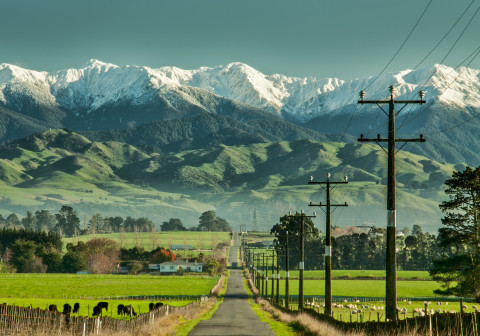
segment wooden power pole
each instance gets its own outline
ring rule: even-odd
[[[335,186],[339,184],[348,184],[346,175],[343,181],[334,182],[330,181],[330,173],[327,174],[327,181],[323,182],[314,182],[312,176],[308,184],[314,184],[327,185],[323,188],[326,190],[327,204],[318,203],[320,204],[314,204],[310,202],[309,206],[313,206],[326,207],[326,228],[325,251],[325,314],[331,316],[332,312],[332,297],[331,274],[331,207],[344,207],[348,206],[346,202],[343,204],[331,204],[330,197],[331,185]]]
[[[300,217],[301,219],[300,235],[299,239],[300,243],[300,260],[298,270],[299,268],[299,297],[298,310],[303,310],[304,306],[304,249],[304,221],[306,217],[315,218],[317,214],[311,215],[306,215],[302,209],[301,214],[289,215],[288,217]]]
[[[426,142],[422,135],[417,139],[395,139],[395,116],[408,104],[422,104],[426,103],[423,90],[419,92],[420,100],[394,100],[394,88],[392,84],[390,87],[390,99],[382,100],[364,100],[365,95],[365,91],[360,91],[360,97],[359,104],[377,104],[389,118],[388,138],[381,138],[380,134],[375,138],[370,139],[364,138],[363,133],[358,140],[360,142],[375,142],[378,144],[382,142],[388,142],[388,166],[387,199],[387,240],[386,263],[386,305],[385,310],[387,319],[393,321],[397,320],[396,311],[397,302],[396,283],[396,219],[395,196],[395,155],[396,151],[395,144],[397,142],[407,143],[408,142]],[[400,104],[405,104],[399,112],[395,113],[395,103]],[[380,105],[383,104],[389,104],[389,109],[388,114]]]

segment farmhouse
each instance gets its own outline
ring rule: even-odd
[[[180,269],[187,272],[202,272],[203,268],[203,264],[201,263],[184,261],[182,260],[177,260],[170,262],[166,262],[159,264],[149,264],[149,269],[152,271],[158,271],[161,273],[175,273],[180,271]]]

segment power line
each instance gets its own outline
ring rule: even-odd
[[[418,118],[424,111],[432,106],[435,102],[439,100],[439,96],[442,94],[438,94],[436,98],[432,99],[427,105],[412,118],[411,117],[409,121],[407,117],[406,116],[400,125],[398,129],[400,129],[406,125],[410,124],[412,122]],[[473,52],[456,67],[451,70],[447,75],[447,77],[451,73],[457,69],[465,62],[470,58],[472,59],[466,64],[467,68],[476,58],[480,53],[480,46],[478,46]],[[459,73],[446,87],[444,92],[454,83],[455,83],[458,78],[461,74]],[[451,128],[455,128],[465,123],[463,122],[458,125]],[[429,79],[434,76],[432,74]],[[429,134],[433,134],[435,133],[431,133]],[[423,88],[425,85],[424,83]]]
[[[366,90],[374,83],[393,61],[398,54],[411,36],[428,9],[431,4],[433,0],[430,0],[419,18],[401,45],[389,61],[376,77],[365,89]]]
[[[450,33],[454,28],[467,12],[468,10],[474,2],[476,0],[472,0],[470,3],[460,16],[456,21],[450,28],[447,32],[440,40],[420,62],[415,66],[413,70],[415,70],[429,57],[444,40]]]

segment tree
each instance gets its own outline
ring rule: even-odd
[[[11,254],[12,252],[10,263],[16,268],[18,272],[31,272],[31,267],[35,262],[35,257],[36,244],[32,241],[21,239],[17,239],[11,246]]]
[[[149,262],[152,264],[160,264],[164,262],[173,261],[177,258],[176,257],[174,253],[167,249],[161,248],[159,248],[153,255]]]
[[[66,206],[62,206],[58,214],[55,215],[56,223],[55,230],[60,234],[65,236],[70,237],[77,235],[80,231],[80,220],[75,212],[72,207]]]
[[[442,283],[442,289],[434,292],[438,294],[480,297],[480,228],[478,214],[480,203],[480,167],[473,169],[467,166],[464,171],[454,171],[452,177],[444,182],[448,188],[444,191],[449,196],[449,200],[442,202],[439,207],[446,214],[442,221],[443,227],[439,229],[439,236],[440,246],[451,252],[438,259],[434,260],[430,273],[433,279]]]
[[[187,230],[179,218],[170,218],[168,222],[163,222],[161,225],[161,230],[164,231],[185,231]]]
[[[198,228],[199,231],[220,231],[224,232],[227,231],[231,231],[231,228],[226,220],[216,215],[215,211],[210,210],[210,211],[203,212],[199,219],[199,223]]]
[[[86,261],[83,257],[79,252],[75,252],[69,251],[63,256],[62,261],[62,268],[64,272],[69,273],[75,273],[79,271],[83,271],[87,269]]]
[[[36,229],[36,222],[37,220],[35,216],[29,211],[27,211],[27,216],[21,220],[21,222],[24,228],[33,230]]]
[[[35,211],[36,226],[36,230],[39,231],[43,231],[47,232],[54,229],[56,223],[55,218],[55,216],[51,214],[48,210],[43,210],[39,211]]]
[[[6,220],[7,226],[12,228],[19,227],[20,225],[20,221],[15,213],[11,213],[11,214],[7,216]]]
[[[103,217],[98,213],[94,215],[93,215],[89,221],[88,224],[88,229],[89,233],[103,233],[104,221]]]

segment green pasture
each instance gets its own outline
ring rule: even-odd
[[[332,308],[332,317],[343,322],[350,322],[371,321],[385,321],[385,301],[374,301],[360,302],[352,300],[339,302],[334,300],[334,305]],[[419,308],[424,309],[426,302],[429,314],[451,312],[460,312],[460,303],[453,301],[448,302],[444,301],[419,301],[397,300],[397,307],[405,311],[399,313],[399,319],[402,320],[414,317],[414,309]],[[317,301],[307,298],[304,307],[313,309],[318,312],[323,313],[324,311],[323,302]],[[475,311],[474,304],[470,303],[463,303],[467,308],[462,309],[466,313],[471,313]],[[291,310],[298,310],[298,302],[296,298],[289,304]],[[356,305],[354,308],[346,308],[350,304]],[[357,311],[357,314],[352,314],[353,309]],[[339,304],[343,305],[343,309],[338,307]],[[361,314],[358,314],[358,310],[361,310]]]
[[[160,276],[140,275],[136,276],[130,275],[88,275],[66,274],[35,274],[0,274],[0,297],[21,298],[83,298],[87,299],[98,298],[124,296],[183,296],[208,295],[218,281],[218,277],[202,276]]]
[[[148,251],[152,250],[159,246],[170,249],[172,245],[191,245],[195,250],[179,250],[174,253],[188,256],[194,256],[201,252],[207,254],[220,243],[225,242],[230,242],[230,232],[207,232],[185,231],[162,231],[160,232],[133,232],[102,234],[83,235],[71,238],[63,238],[64,244],[73,243],[75,244],[79,241],[87,241],[93,238],[105,238],[114,240],[123,248],[131,248],[138,245]]]
[[[386,275],[386,271],[382,270],[332,270],[332,278],[337,279],[384,279]],[[429,271],[397,271],[397,279],[402,280],[432,280],[428,272]],[[324,270],[305,270],[304,273],[304,279],[324,279]],[[297,278],[298,280],[299,274],[298,269],[293,271],[289,271],[290,278]],[[280,273],[283,278],[286,271],[281,271]],[[268,271],[271,273],[271,266]]]
[[[332,296],[359,297],[376,297],[381,298],[385,297],[385,280],[332,280]],[[433,290],[441,287],[436,281],[414,280],[405,281],[399,280],[397,283],[397,297],[435,297]],[[307,280],[304,280],[304,295],[317,296],[324,295],[325,291],[325,282],[322,280]],[[298,295],[299,280],[289,280],[289,291],[290,295]],[[285,280],[280,280],[280,295],[285,295]],[[270,277],[268,285],[269,294],[270,294],[272,281]]]
[[[117,306],[120,304],[129,305],[131,304],[138,316],[138,315],[149,311],[148,303],[154,302],[152,303],[160,302],[172,306],[185,306],[192,302],[192,300],[185,300],[181,301],[171,300],[98,300],[76,299],[55,299],[33,298],[8,298],[0,297],[0,303],[6,303],[9,305],[13,305],[23,307],[29,307],[47,310],[49,305],[54,304],[56,305],[59,312],[62,312],[64,304],[68,303],[73,307],[77,301],[80,305],[80,309],[78,314],[74,314],[74,316],[88,316],[92,318],[93,308],[99,301],[104,301],[109,303],[108,311],[104,310],[102,314],[104,316],[120,319],[130,320],[130,316],[117,315]]]

